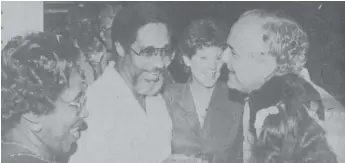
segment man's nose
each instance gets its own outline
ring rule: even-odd
[[[165,65],[162,57],[160,56],[152,56],[153,58],[152,57],[153,64],[155,68],[161,68],[165,67]]]
[[[89,115],[89,113],[85,107],[83,108],[82,108],[80,113],[80,117],[84,119],[88,117]]]

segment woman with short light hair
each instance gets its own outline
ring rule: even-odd
[[[73,146],[80,137],[80,131],[86,128],[84,120],[88,116],[88,112],[84,108],[84,93],[87,85],[85,76],[84,61],[78,48],[74,46],[73,41],[67,37],[57,36],[51,33],[40,32],[27,35],[24,37],[20,36],[12,38],[1,52],[1,105],[2,137],[1,148],[2,146],[2,162],[19,163],[40,163],[55,162],[58,155],[70,152]]]

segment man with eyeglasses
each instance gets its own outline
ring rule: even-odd
[[[172,123],[164,101],[160,94],[164,79],[162,73],[173,57],[173,53],[170,47],[171,34],[165,13],[154,3],[144,2],[130,4],[122,9],[114,19],[112,27],[112,36],[114,51],[116,50],[116,62],[110,62],[104,72],[93,85],[91,85],[87,92],[88,101],[85,108],[91,109],[88,124],[88,129],[83,136],[84,138],[79,142],[77,151],[70,160],[71,163],[80,163],[84,162],[97,163],[161,163],[171,155],[171,137]]]

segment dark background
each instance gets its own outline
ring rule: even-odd
[[[257,8],[278,10],[282,10],[300,23],[308,33],[310,44],[310,49],[308,55],[308,60],[306,66],[310,73],[312,80],[317,84],[328,91],[345,105],[345,77],[344,73],[345,67],[345,2],[263,2],[209,2],[205,1],[201,2],[169,2],[156,2],[170,14],[171,18],[174,22],[176,33],[182,30],[190,20],[199,18],[210,17],[215,17],[223,20],[230,29],[231,26],[241,14],[247,10]],[[66,22],[67,10],[75,5],[82,4],[88,8],[86,14],[97,17],[99,11],[105,4],[124,5],[134,2],[45,2],[45,30],[50,30],[64,26]],[[173,75],[177,81],[184,81],[186,78],[186,74],[182,73],[182,69],[173,62],[169,68],[173,71]],[[222,77],[223,81],[227,77]]]

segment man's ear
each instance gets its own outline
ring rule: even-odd
[[[125,53],[125,51],[122,45],[118,42],[114,42],[114,46],[116,50],[116,52],[117,52],[119,56],[124,57]]]
[[[35,114],[31,112],[27,113],[26,113],[22,115],[22,120],[25,121],[25,122],[32,131],[37,133],[41,131],[43,127],[41,116]]]
[[[191,61],[187,56],[183,55],[182,58],[183,56],[183,62],[184,62],[186,66],[190,67],[191,65]]]

